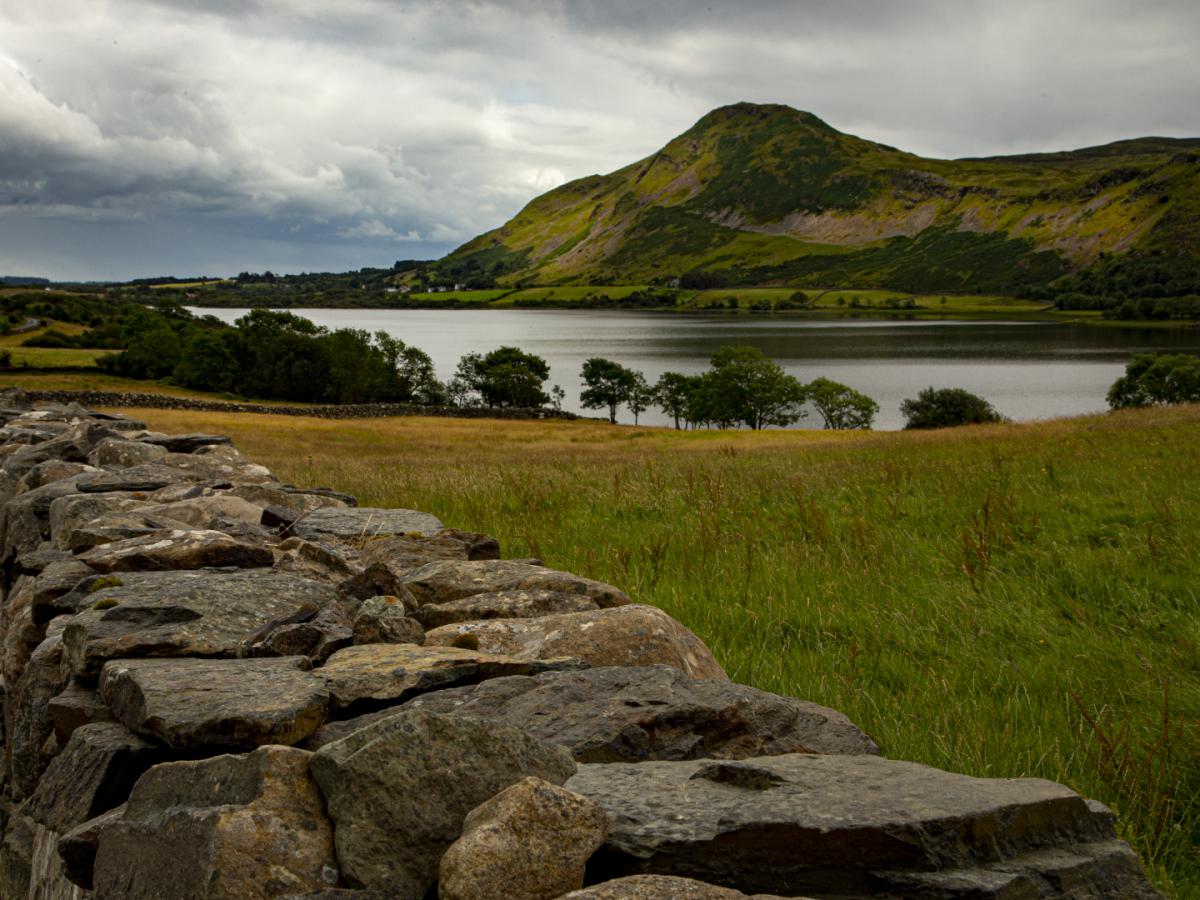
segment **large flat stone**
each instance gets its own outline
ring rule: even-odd
[[[362,644],[337,651],[313,674],[323,679],[328,686],[332,709],[336,711],[377,709],[382,706],[399,704],[410,698],[427,692],[509,675],[526,675],[567,668],[576,668],[583,664],[574,659],[538,660],[523,660],[452,647],[425,647],[413,644]]]
[[[793,754],[744,760],[585,765],[565,786],[600,803],[610,815],[611,833],[605,846],[593,859],[589,869],[597,879],[640,874],[680,875],[744,891],[827,897],[875,896],[965,898],[1038,897],[1155,898],[1134,854],[1115,840],[1111,815],[1061,785],[1037,779],[978,779],[878,757]],[[1075,882],[1058,880],[1062,854],[1096,863],[1091,869],[1077,865]]]
[[[742,900],[748,896],[742,892],[690,879],[663,875],[639,875],[608,881],[562,895],[558,900]],[[751,900],[782,900],[777,895],[755,894]]]
[[[406,574],[402,582],[420,605],[445,603],[478,594],[523,590],[540,590],[581,595],[594,600],[599,607],[608,608],[631,603],[629,597],[613,586],[573,574],[514,560],[442,560],[425,565]]]
[[[178,762],[155,766],[137,782],[122,816],[101,829],[94,867],[95,896],[141,900],[175,897],[247,900],[314,891],[336,883],[337,873],[330,824],[324,813],[321,795],[308,773],[309,754],[293,748],[269,746],[245,755],[224,755],[198,762]]]
[[[293,745],[306,737],[323,722],[329,697],[323,681],[309,672],[306,658],[287,657],[256,659],[216,659],[118,660],[107,663],[102,671],[99,690],[115,716],[133,731],[153,737],[172,748],[217,747],[248,749],[267,744]]]
[[[454,623],[509,618],[532,618],[563,613],[592,611],[600,608],[594,599],[580,594],[543,590],[522,590],[518,589],[478,594],[447,602],[420,606],[411,614],[424,628],[433,629]]]
[[[460,835],[464,818],[475,807],[526,776],[535,775],[553,784],[562,784],[574,770],[574,763],[564,750],[543,743],[516,729],[466,717],[444,717],[413,710],[391,717],[321,749],[312,757],[311,769],[325,796],[329,815],[335,823],[335,843],[344,878],[350,885],[391,892],[399,900],[421,900],[436,881],[440,857]]]
[[[518,727],[543,740],[567,747],[578,761],[593,763],[626,761],[734,758],[802,752],[841,754],[878,754],[877,745],[844,715],[829,708],[726,681],[693,679],[671,666],[609,667],[496,679],[476,685],[442,691],[414,699],[409,705],[436,713],[476,716]],[[331,731],[350,723],[330,723]]]
[[[481,622],[463,622],[432,629],[426,633],[426,644],[469,646],[488,652],[533,659],[570,656],[583,659],[593,666],[639,666],[663,664],[675,666],[693,677],[726,680],[727,676],[703,642],[687,628],[656,607],[641,605],[629,605],[620,607],[523,619],[499,619]]]
[[[100,573],[117,572],[178,570],[226,567],[250,568],[271,567],[275,556],[267,546],[236,538],[215,530],[169,530],[102,545],[80,555],[78,560]]]
[[[442,530],[443,526],[440,520],[428,513],[404,509],[351,508],[324,507],[311,511],[292,527],[292,534],[310,540],[334,538],[344,540],[369,539],[377,536],[413,534],[433,535]]]
[[[335,591],[328,585],[269,570],[252,569],[235,572],[200,570],[186,572],[130,573],[115,576],[121,583],[91,593],[92,608],[73,616],[66,625],[63,638],[74,674],[94,678],[106,660],[136,657],[235,657],[241,645],[276,626],[312,618],[322,607],[336,599]]]

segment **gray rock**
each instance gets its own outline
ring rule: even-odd
[[[686,878],[662,875],[639,875],[608,881],[563,895],[559,900],[742,900],[748,896],[742,892]],[[777,895],[755,894],[752,900],[782,900]]]
[[[107,705],[100,696],[97,689],[77,683],[72,682],[59,694],[48,701],[47,710],[59,746],[65,746],[75,730],[85,725],[111,722],[115,721]]]
[[[414,699],[410,706],[436,713],[474,716],[512,725],[546,741],[566,746],[580,763],[746,757],[803,752],[834,754],[878,754],[878,746],[843,714],[829,708],[726,681],[693,679],[671,666],[609,667],[495,679],[471,686],[446,690]]]
[[[675,666],[693,677],[727,680],[727,676],[703,642],[687,628],[655,606],[629,605],[586,612],[557,614],[528,619],[499,619],[482,622],[463,622],[427,631],[426,642],[431,645],[471,646],[483,651],[530,659],[569,656],[585,660],[593,666],[639,666],[663,664]]]
[[[515,896],[532,900],[551,900],[583,885],[586,861],[603,844],[608,832],[607,817],[597,803],[535,777],[529,777],[507,788],[471,811],[463,822],[462,835],[448,848],[439,865],[438,900],[506,900]]]
[[[15,562],[15,573],[30,575],[38,575],[47,567],[53,563],[71,559],[73,555],[68,551],[56,548],[49,543],[44,543],[36,549],[23,554]]]
[[[312,758],[310,768],[325,797],[344,878],[351,886],[390,891],[400,900],[421,900],[437,879],[439,859],[461,832],[463,819],[474,807],[530,774],[559,785],[574,771],[574,763],[564,750],[543,743],[515,729],[465,717],[448,718],[413,710],[391,717],[319,750]]]
[[[332,584],[341,585],[348,579],[362,572],[362,567],[359,563],[357,551],[340,542],[330,541],[314,542],[291,536],[277,545],[275,566],[279,571],[288,572]]]
[[[25,813],[53,831],[65,833],[88,820],[125,802],[136,781],[148,769],[165,758],[162,749],[142,739],[119,723],[85,725],[75,730],[62,752],[51,761],[24,808]]]
[[[256,657],[305,656],[315,665],[321,665],[335,652],[351,645],[353,641],[353,635],[350,618],[340,602],[326,604],[313,618],[303,622],[281,625],[245,644],[239,652],[241,656]]]
[[[17,492],[21,493],[35,489],[49,483],[98,471],[93,467],[82,463],[51,459],[36,464],[23,475],[17,484]]]
[[[142,571],[181,570],[215,567],[259,568],[273,566],[274,556],[270,548],[212,530],[173,530],[157,532],[139,537],[102,545],[80,554],[79,561],[100,573]]]
[[[312,511],[294,526],[292,530],[294,535],[310,540],[333,538],[344,540],[365,540],[381,535],[422,534],[437,534],[444,526],[436,517],[424,512],[404,509],[348,508],[323,507]]]
[[[63,637],[73,674],[94,678],[106,660],[135,657],[235,657],[244,641],[254,642],[255,635],[264,636],[276,627],[311,618],[325,605],[337,599],[330,586],[273,571],[252,569],[233,572],[199,570],[186,572],[130,573],[119,575],[121,584],[97,590],[91,596],[93,607],[68,619]]]
[[[52,738],[54,729],[48,713],[48,702],[62,692],[68,679],[63,667],[63,643],[60,635],[46,638],[35,650],[19,679],[8,688],[5,705],[5,735],[8,753],[10,791],[14,799],[22,799],[30,794],[58,748]]]
[[[48,521],[50,526],[49,537],[54,546],[60,549],[72,549],[72,534],[76,529],[102,517],[144,507],[146,503],[130,494],[111,493],[107,494],[73,494],[55,499],[50,505]]]
[[[234,484],[227,492],[264,508],[276,506],[295,510],[304,515],[316,509],[328,507],[340,508],[357,505],[353,497],[332,492],[323,492],[319,490],[307,491],[292,486],[275,483],[260,483],[256,484]]]
[[[381,537],[363,543],[360,555],[365,570],[343,586],[342,591],[351,596],[362,598],[378,595],[407,595],[404,580],[408,573],[426,564],[440,560],[490,560],[499,558],[499,544],[496,539],[487,535],[444,528],[434,536],[410,535]]]
[[[128,492],[151,492],[177,482],[203,480],[208,474],[201,476],[159,463],[148,463],[97,474],[81,476],[77,482],[78,490],[83,493]]]
[[[582,595],[595,601],[602,609],[630,603],[629,597],[613,586],[568,573],[512,560],[444,560],[425,565],[407,574],[403,582],[420,605],[445,603],[478,594],[518,590],[543,590]]]
[[[143,437],[142,442],[149,445],[163,448],[166,452],[190,454],[203,447],[218,445],[230,445],[232,440],[227,436],[215,434],[193,433],[188,434],[153,436]]]
[[[168,454],[166,448],[141,441],[135,441],[117,437],[103,440],[92,450],[88,457],[90,465],[100,468],[125,468],[158,462]]]
[[[159,516],[186,523],[196,528],[205,529],[218,528],[225,522],[240,522],[254,527],[261,523],[262,508],[239,497],[223,492],[218,493],[147,506],[144,511],[148,514]]]
[[[355,709],[360,712],[400,703],[421,693],[508,675],[522,675],[580,666],[574,659],[543,660],[521,660],[452,647],[430,648],[412,644],[365,644],[338,650],[313,674],[324,679],[329,689],[331,709],[342,714]]]
[[[542,590],[509,590],[473,595],[444,603],[420,606],[412,614],[425,628],[431,629],[462,622],[512,618],[532,618],[563,613],[592,611],[600,608],[595,601],[581,594]]]
[[[108,662],[101,672],[100,693],[117,719],[134,731],[152,737],[172,748],[221,747],[248,749],[268,744],[291,745],[310,735],[323,722],[329,698],[323,680],[307,672],[308,660],[296,657],[268,659],[196,659],[120,660]]]
[[[83,823],[61,836],[57,843],[57,852],[62,862],[63,872],[68,879],[80,888],[90,891],[93,887],[94,864],[101,832],[107,827],[119,821],[124,816],[125,806],[123,804]]]
[[[353,620],[353,640],[355,644],[385,643],[400,644],[424,644],[424,629],[417,620],[408,616],[405,604],[397,596],[372,596],[363,602]]]
[[[826,756],[794,754],[737,761],[698,761],[584,765],[566,787],[595,800],[610,814],[611,834],[605,846],[593,859],[589,871],[599,879],[639,874],[681,875],[740,890],[824,896],[1052,897],[1137,898],[1156,896],[1127,846],[1115,861],[1112,819],[1063,786],[1036,779],[979,779],[872,756]],[[1031,879],[1046,851],[1061,851],[1096,865],[1079,867],[1077,881],[1065,888],[1050,872],[1036,881]],[[996,872],[1015,869],[1004,890],[994,890]]]
[[[269,746],[245,755],[224,755],[198,762],[177,762],[155,766],[137,782],[122,816],[101,830],[94,868],[95,896],[143,900],[171,897],[196,897],[244,900],[310,892],[338,882],[330,823],[324,814],[321,796],[307,770],[310,755],[294,748]]]
[[[12,560],[27,552],[35,549],[49,537],[49,518],[50,506],[54,500],[77,492],[75,478],[53,482],[10,499],[0,512],[0,561]]]
[[[75,553],[81,553],[104,544],[141,537],[163,531],[189,529],[189,524],[165,516],[148,514],[144,509],[134,508],[124,512],[108,513],[83,524],[76,525],[66,532],[63,539],[68,549]]]

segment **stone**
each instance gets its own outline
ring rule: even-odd
[[[151,659],[110,661],[103,667],[99,690],[115,717],[135,732],[152,737],[173,749],[208,747],[247,749],[269,744],[293,745],[308,736],[324,721],[329,696],[323,681],[307,671],[308,660],[298,657],[250,659]]]
[[[309,541],[292,536],[279,543],[275,549],[276,557],[274,566],[278,570],[340,586],[348,579],[362,572],[362,567],[358,562],[358,552],[347,545],[331,541]]]
[[[150,492],[178,482],[204,480],[204,478],[161,463],[148,463],[117,470],[82,476],[77,480],[77,489],[84,493],[127,492]]]
[[[162,448],[167,452],[174,453],[191,454],[203,447],[218,445],[231,445],[231,439],[227,436],[215,434],[193,433],[174,435],[148,436],[141,439],[144,444]]]
[[[257,568],[273,566],[274,556],[270,548],[235,538],[215,530],[170,530],[101,545],[79,555],[79,560],[97,572],[181,570],[215,567]]]
[[[85,725],[115,721],[107,705],[100,696],[97,689],[71,681],[62,692],[48,701],[47,712],[59,745],[65,746],[75,730]]]
[[[94,864],[100,835],[105,828],[121,819],[126,811],[123,804],[77,826],[59,838],[56,849],[61,860],[64,874],[73,883],[82,889],[90,891],[93,887]]]
[[[625,605],[631,602],[627,595],[610,585],[568,573],[512,560],[444,560],[425,565],[408,573],[404,580],[405,585],[420,605],[445,603],[477,594],[516,590],[544,590],[582,595],[595,601],[599,607],[606,608]]]
[[[55,499],[50,505],[49,516],[49,537],[54,546],[60,549],[72,549],[72,536],[76,529],[105,516],[140,508],[147,504],[130,494],[111,493],[107,494],[74,494]]]
[[[260,524],[266,527],[286,531],[299,520],[303,513],[292,508],[276,505],[264,507],[261,515]]]
[[[509,590],[474,595],[440,604],[427,604],[414,610],[413,615],[425,628],[430,629],[461,622],[516,618],[532,618],[563,613],[593,611],[600,607],[591,598],[578,594],[544,590]]]
[[[245,755],[225,755],[197,762],[174,762],[153,767],[136,784],[122,816],[101,830],[94,865],[95,896],[143,900],[184,896],[244,900],[309,892],[336,884],[337,870],[330,824],[324,813],[321,795],[307,772],[310,754],[292,747],[267,746]]]
[[[256,526],[260,524],[262,513],[261,508],[237,496],[222,492],[149,506],[144,510],[148,514],[165,517],[202,529],[215,528],[226,522],[238,522]]]
[[[411,706],[436,713],[475,716],[521,728],[534,736],[566,747],[580,763],[749,757],[802,752],[833,754],[879,754],[878,746],[842,713],[813,703],[777,695],[727,681],[693,679],[672,666],[606,667],[494,679],[470,686],[450,689],[413,699]]]
[[[43,624],[60,612],[59,599],[71,593],[82,581],[93,577],[97,574],[95,570],[79,559],[73,557],[50,564],[28,584],[29,602],[34,612],[34,621]]]
[[[727,676],[704,643],[690,630],[656,607],[640,604],[584,612],[557,614],[528,619],[499,619],[482,622],[466,622],[443,626],[426,632],[426,643],[432,645],[471,646],[483,651],[530,659],[570,656],[585,660],[592,666],[640,666],[662,664],[675,666],[693,677],[727,680]]]
[[[562,895],[558,900],[744,900],[748,895],[738,891],[691,879],[664,875],[639,875],[608,881]],[[752,900],[782,900],[777,895],[755,894]]]
[[[54,635],[46,638],[33,652],[22,674],[15,684],[8,687],[5,705],[5,734],[8,756],[10,790],[14,799],[22,799],[31,793],[57,749],[57,744],[51,740],[54,730],[48,711],[48,702],[63,691],[68,679],[63,666],[64,647],[61,635]]]
[[[404,592],[403,579],[412,570],[437,560],[491,560],[499,558],[499,542],[491,536],[452,529],[443,529],[435,535],[392,535],[364,542],[361,551],[361,559],[367,569],[360,578],[369,586],[360,587],[353,585],[347,587],[356,596],[370,596],[374,594]]]
[[[58,498],[77,493],[76,479],[72,478],[54,482],[16,496],[6,502],[0,512],[0,561],[12,560],[27,552],[35,549],[49,537],[49,516],[51,504]]]
[[[453,647],[423,647],[412,644],[363,644],[336,651],[313,675],[323,678],[329,690],[331,710],[340,714],[353,714],[401,703],[419,694],[508,675],[521,675],[579,666],[578,661],[571,659],[541,660],[522,660]]]
[[[350,508],[324,507],[312,511],[292,528],[293,535],[310,540],[332,538],[343,540],[366,540],[381,535],[414,534],[435,534],[443,529],[443,524],[437,518],[425,512],[402,509]]]
[[[293,486],[276,483],[258,483],[252,484],[238,483],[228,489],[228,493],[246,500],[265,509],[274,506],[295,510],[304,515],[316,509],[328,507],[342,508],[356,505],[356,498],[330,491],[304,490]]]
[[[565,787],[597,801],[610,815],[610,838],[589,864],[589,874],[599,879],[639,874],[681,875],[747,892],[770,891],[786,895],[849,896],[1028,897],[1146,898],[1156,896],[1132,852],[1115,840],[1111,815],[1061,785],[1037,779],[979,779],[879,757],[793,754],[742,760],[623,763],[584,765]],[[1067,886],[1053,873],[1062,867],[1045,854],[1072,856],[1077,862],[1074,882]]]
[[[15,573],[30,575],[40,574],[45,568],[54,563],[72,559],[73,555],[69,551],[56,548],[49,543],[44,543],[36,549],[25,553],[18,557],[15,563]]]
[[[321,665],[335,652],[351,645],[353,641],[351,619],[340,602],[327,603],[313,618],[303,622],[281,625],[270,630],[255,640],[243,645],[239,655],[252,657],[305,656],[315,665]]]
[[[186,530],[190,527],[187,523],[159,515],[151,515],[141,508],[132,508],[127,511],[107,514],[71,528],[63,538],[68,549],[77,554],[102,545],[172,530]]]
[[[119,723],[85,725],[75,730],[64,748],[50,763],[24,808],[25,813],[53,831],[65,833],[100,814],[124,803],[137,780],[148,769],[165,758],[161,748],[142,739]]]
[[[56,481],[98,471],[96,468],[83,463],[51,459],[34,465],[18,482],[17,487],[18,494]]]
[[[511,727],[464,717],[449,718],[412,710],[388,718],[325,747],[312,756],[310,768],[325,797],[343,877],[350,886],[393,892],[397,900],[421,900],[437,879],[439,861],[446,849],[459,837],[465,816],[479,804],[530,774],[560,785],[573,773],[575,765],[565,750],[543,743]]]
[[[363,602],[353,620],[353,640],[355,644],[385,643],[398,644],[424,644],[424,630],[420,623],[406,614],[405,604],[396,596],[373,596]]]
[[[535,777],[529,777],[509,787],[471,811],[463,822],[462,834],[444,853],[439,867],[438,900],[506,900],[515,896],[532,900],[550,900],[583,885],[587,859],[604,843],[608,830],[607,816],[597,803]]]
[[[231,572],[203,570],[181,572],[125,573],[115,576],[121,583],[91,593],[92,607],[66,620],[64,639],[72,672],[77,676],[95,677],[106,660],[135,657],[236,657],[244,641],[253,642],[256,635],[264,636],[276,627],[312,618],[328,603],[335,602],[336,595],[330,586],[262,568]]]
[[[125,468],[158,462],[168,454],[164,447],[141,441],[130,440],[117,437],[103,440],[92,450],[88,457],[89,464],[98,468]]]

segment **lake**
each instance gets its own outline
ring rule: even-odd
[[[1106,392],[1133,353],[1151,351],[1200,353],[1200,330],[1141,329],[1041,323],[808,319],[780,316],[709,316],[593,310],[372,310],[306,309],[292,311],[330,329],[344,327],[386,332],[424,350],[432,357],[440,378],[449,379],[463,354],[511,344],[546,358],[551,368],[550,384],[560,384],[567,392],[566,408],[591,415],[603,414],[579,408],[580,368],[589,356],[606,357],[643,372],[651,384],[666,370],[695,373],[706,368],[710,354],[723,345],[738,344],[758,347],[793,375],[806,382],[822,375],[874,397],[881,408],[874,427],[887,430],[901,427],[900,403],[926,387],[960,387],[987,398],[999,411],[1018,421],[1104,411]],[[232,323],[245,309],[194,309]],[[640,417],[644,424],[670,424],[660,412],[649,411]],[[819,418],[802,419],[798,427],[821,427]],[[633,421],[623,409],[618,420]]]

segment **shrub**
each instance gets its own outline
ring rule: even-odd
[[[1106,397],[1112,409],[1193,402],[1200,402],[1200,358],[1183,354],[1137,354],[1127,365],[1125,374],[1112,385]]]
[[[1006,418],[996,411],[988,401],[963,389],[958,388],[938,389],[930,387],[920,392],[916,399],[906,399],[899,408],[906,419],[905,429],[931,429],[973,424],[1005,422]]]

